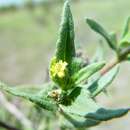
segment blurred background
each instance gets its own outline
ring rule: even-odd
[[[46,78],[49,61],[54,52],[55,47],[58,34],[59,26],[61,17],[61,13],[64,0],[0,0],[0,80],[11,85],[28,84],[43,84],[46,80]],[[109,32],[116,31],[118,38],[120,36],[124,22],[130,14],[130,0],[71,0],[71,6],[74,19],[76,36],[75,41],[77,47],[83,49],[84,55],[91,58],[95,52],[96,48],[101,37],[92,31],[85,22],[85,17],[93,18],[103,25]],[[9,121],[9,124],[17,127],[22,129],[22,125],[26,125],[31,124],[35,130],[47,130],[43,124],[48,120],[42,119],[49,115],[44,111],[39,108],[34,107],[34,105],[22,99],[16,98],[12,96],[6,94],[6,98],[1,93],[0,106],[0,121],[5,122]],[[128,63],[126,63],[121,66],[121,70],[116,79],[113,83],[109,89],[110,90],[108,96],[103,95],[103,94],[98,97],[99,102],[105,106],[114,107],[126,107],[130,105],[130,88],[129,86],[130,68]],[[124,117],[119,119],[103,123],[96,127],[92,128],[92,130],[123,130],[130,130],[130,113]],[[24,121],[22,122],[16,117],[8,110],[8,106],[2,104],[3,100],[8,103],[15,105],[20,111],[23,115],[22,116]],[[110,51],[107,45],[105,46],[106,52],[106,60],[110,61],[111,57],[113,57],[113,52]],[[38,114],[40,110],[42,114]],[[56,126],[51,129],[58,128]],[[0,128],[0,130],[6,130],[1,128]]]

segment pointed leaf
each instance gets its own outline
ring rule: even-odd
[[[95,21],[91,19],[86,19],[86,21],[91,28],[92,29],[96,32],[103,36],[108,43],[111,49],[112,48],[114,50],[116,50],[116,46],[112,40],[111,41],[111,36],[107,33],[103,27]]]
[[[75,55],[74,37],[74,25],[72,16],[70,8],[68,1],[66,1],[64,6],[62,19],[60,31],[59,38],[57,42],[56,58],[59,60],[62,60],[67,62],[70,63],[72,59]]]
[[[98,105],[97,105],[95,101],[90,98],[89,93],[86,92],[86,90],[82,89],[81,93],[77,98],[74,103],[70,106],[65,106],[61,105],[61,112],[65,118],[71,122],[74,127],[89,127],[94,126],[102,122],[102,121],[106,121],[111,119],[120,117],[126,114],[130,109],[116,109],[118,110],[105,109]]]
[[[124,37],[130,30],[130,16],[129,16],[126,21],[123,32],[122,37]]]
[[[112,32],[108,35],[110,35],[110,38],[112,42],[116,47],[117,45],[117,37],[115,32]]]
[[[102,121],[106,121],[111,119],[120,117],[126,114],[127,114],[130,109],[118,109],[114,110],[110,109],[99,108],[95,113],[89,113],[84,117],[97,120]]]
[[[88,88],[89,92],[90,92],[92,97],[94,97],[104,90],[104,88],[105,90],[107,86],[111,84],[117,74],[119,70],[119,65],[117,65],[109,71],[104,75],[96,79],[94,80],[96,81],[92,81],[92,82]]]
[[[33,85],[32,88],[29,84],[28,88],[29,87],[28,89],[26,85],[26,89],[24,86],[20,87],[21,86],[13,87],[9,87],[9,86],[5,84],[0,82],[0,89],[4,90],[9,93],[16,96],[22,97],[28,100],[29,100],[34,103],[47,110],[54,111],[56,110],[56,105],[54,101],[52,99],[48,98],[48,95],[47,94],[48,88],[47,89],[47,91],[46,90],[41,90],[44,89],[46,88],[44,87],[51,87],[50,88],[54,87],[51,85],[53,84],[48,84],[41,89],[41,88],[35,88]]]
[[[130,32],[128,33],[121,39],[120,44],[119,42],[120,47],[126,47],[130,46]]]
[[[79,84],[84,82],[92,75],[101,69],[105,64],[104,62],[100,62],[98,63],[94,63],[87,66],[83,68],[72,77],[73,80],[76,81],[76,84]]]
[[[125,26],[123,31],[122,38],[119,44],[121,48],[122,47],[126,47],[130,46],[130,15],[126,21]]]
[[[65,119],[63,121],[65,122],[62,122],[62,125],[70,128],[86,128],[98,125],[100,122],[101,121],[90,119],[88,117],[88,119],[84,117],[78,115],[67,113],[63,111],[62,114],[63,115]]]

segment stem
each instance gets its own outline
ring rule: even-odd
[[[103,69],[101,69],[100,74],[103,75],[106,73],[116,65],[119,63],[120,63],[126,60],[127,55],[130,53],[130,47],[124,49],[119,53],[121,54],[118,54],[117,58],[111,61],[110,63],[103,67]]]
[[[113,67],[119,63],[121,62],[117,59],[112,60],[109,64],[108,64],[103,67],[103,69],[101,69],[100,74],[103,75],[113,68]]]

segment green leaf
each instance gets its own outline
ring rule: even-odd
[[[104,62],[100,62],[98,63],[94,63],[87,66],[83,68],[72,77],[72,78],[75,82],[75,84],[78,84],[83,83],[92,75],[101,69],[105,64]]]
[[[108,35],[110,35],[110,38],[113,44],[117,47],[117,37],[115,32],[112,32]]]
[[[125,26],[123,31],[122,38],[119,44],[120,47],[126,47],[130,46],[130,17],[128,17],[128,19],[126,21]]]
[[[111,119],[120,117],[126,114],[130,109],[119,109],[115,110],[102,108],[102,107],[97,104],[96,103],[92,98],[90,98],[89,94],[86,90],[82,89],[81,93],[73,103],[71,106],[64,106],[62,105],[60,106],[62,115],[68,120],[71,122],[74,127],[89,127],[97,125],[103,121],[106,121]]]
[[[118,109],[114,110],[110,109],[99,108],[95,113],[89,113],[84,117],[88,118],[102,121],[106,121],[111,119],[120,117],[126,114],[130,109],[126,108],[128,109]]]
[[[130,54],[127,56],[127,60],[130,61]]]
[[[34,103],[43,108],[47,110],[54,111],[57,109],[56,105],[54,101],[52,99],[48,98],[48,90],[51,89],[53,89],[51,88],[55,85],[48,83],[50,84],[46,84],[46,85],[41,87],[33,85],[32,86],[28,85],[30,86],[25,85],[27,86],[23,86],[11,87],[1,82],[0,83],[0,89],[3,90],[4,90],[9,93],[13,95],[25,98],[25,99],[29,100]],[[46,89],[44,88],[47,87]],[[49,86],[49,89],[48,88]]]
[[[68,96],[70,100],[71,98],[71,102],[75,100],[80,94],[81,90],[81,87],[75,87],[69,92]]]
[[[87,65],[86,64],[86,63],[83,58],[79,57],[74,57],[72,61],[70,71],[71,69],[71,75],[75,74],[76,73],[82,68]]]
[[[94,97],[104,90],[105,90],[108,85],[110,85],[116,76],[119,70],[119,65],[117,65],[105,74],[102,76],[95,79],[95,81],[92,81],[92,84],[91,82],[88,88],[89,92],[90,92],[92,97]]]
[[[105,30],[102,26],[95,21],[91,19],[86,19],[87,24],[92,28],[90,29],[92,29],[96,32],[98,33],[105,38],[105,39],[108,43],[111,49],[112,48],[114,50],[116,50],[116,46],[111,38],[111,37]]]
[[[130,32],[126,34],[121,40],[119,44],[120,47],[129,47],[130,45]]]
[[[74,25],[72,16],[70,8],[68,1],[66,1],[64,6],[61,25],[59,36],[59,40],[58,38],[57,44],[56,57],[58,60],[62,60],[67,62],[70,63],[72,59],[75,55],[74,37]]]
[[[130,16],[129,16],[126,21],[123,32],[122,37],[124,37],[130,30]]]
[[[62,114],[63,115],[65,119],[63,121],[65,122],[62,122],[62,125],[70,128],[86,128],[98,125],[100,122],[101,121],[93,120],[88,118],[88,119],[84,117],[78,115],[67,113],[63,111]]]
[[[63,104],[63,105],[67,106],[71,105],[74,100],[75,102],[75,100],[80,94],[82,88],[80,87],[74,86],[74,87],[66,92],[64,91],[61,93],[58,101],[59,104]]]

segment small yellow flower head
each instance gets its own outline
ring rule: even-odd
[[[65,76],[66,66],[68,65],[67,62],[64,61],[64,62],[61,60],[51,66],[50,70],[51,72],[52,77],[55,77],[56,75],[60,78],[63,78]]]

